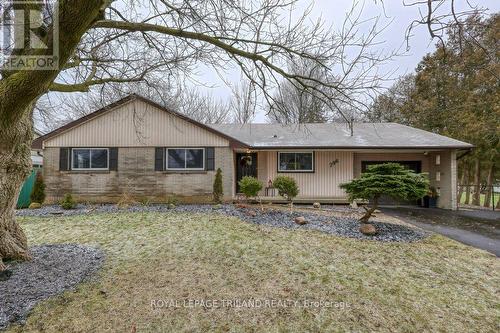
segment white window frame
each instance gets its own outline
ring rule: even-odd
[[[278,162],[277,160],[278,168],[278,172],[283,173],[309,173],[314,172],[315,163],[314,158],[314,151],[279,151],[278,154]],[[310,154],[312,159],[311,169],[293,170],[287,170],[281,169],[281,164],[280,162],[281,154],[288,154],[286,153],[301,154]]]
[[[441,163],[441,154],[440,156],[439,154],[435,156],[435,165],[440,165]]]
[[[205,170],[206,151],[205,148],[201,147],[171,147],[165,149],[165,166],[166,170],[177,171],[200,171]],[[186,151],[190,149],[203,150],[203,167],[201,168],[187,168],[186,165],[187,161],[186,156]],[[183,168],[169,168],[168,163],[169,156],[168,151],[171,150],[179,150],[177,149],[181,149],[185,150],[184,158],[185,160],[185,167]]]
[[[109,148],[101,148],[97,147],[91,148],[83,147],[80,147],[76,148],[72,148],[71,151],[71,170],[81,171],[92,170],[101,171],[105,171],[109,170]],[[89,150],[89,168],[75,168],[73,167],[74,153],[73,155],[74,150]],[[106,150],[107,152],[107,168],[92,168],[92,156],[91,151],[94,150]]]
[[[436,171],[436,175],[435,180],[437,181],[441,181],[441,173],[440,171]]]

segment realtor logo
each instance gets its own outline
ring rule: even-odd
[[[0,7],[0,68],[5,71],[34,70],[53,70],[58,69],[59,65],[58,57],[59,53],[59,14],[57,0],[1,0]]]

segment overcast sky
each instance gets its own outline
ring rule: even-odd
[[[381,36],[380,40],[385,42],[378,47],[386,51],[399,50],[402,55],[390,62],[380,67],[380,71],[385,73],[394,72],[392,76],[396,78],[401,75],[413,72],[416,66],[425,54],[433,51],[435,42],[431,40],[428,32],[425,26],[419,26],[413,31],[413,35],[409,40],[410,49],[406,51],[405,33],[412,20],[419,18],[419,9],[424,7],[404,6],[403,0],[384,0],[382,5],[380,1],[366,0],[364,4],[363,17],[368,18],[380,16],[380,27],[390,23]],[[312,22],[321,17],[329,25],[339,27],[342,23],[346,13],[352,8],[353,0],[315,0],[313,6],[311,17]],[[230,96],[231,91],[213,70],[202,68],[200,72],[200,81],[214,88],[201,88],[210,92],[219,97],[225,98]],[[500,11],[500,0],[469,0],[470,4],[475,4],[488,9],[492,13]],[[239,79],[238,71],[236,68],[233,72],[227,73],[226,79],[236,83]],[[260,112],[254,122],[266,122],[265,112]],[[466,0],[455,1],[459,10],[465,8]],[[304,0],[301,4],[305,9],[312,1]],[[414,0],[406,0],[407,4]],[[358,4],[363,6],[363,1]],[[303,10],[298,7],[298,11]]]

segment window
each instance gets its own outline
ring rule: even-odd
[[[435,163],[436,165],[440,165],[440,155],[436,155]]]
[[[278,171],[283,172],[313,172],[313,152],[278,152]]]
[[[109,152],[107,148],[73,148],[72,151],[72,170],[108,170],[109,162],[108,154]]]
[[[441,179],[441,172],[439,171],[436,172],[436,178],[435,176],[436,180],[436,181],[440,181]]]
[[[205,158],[205,149],[201,148],[168,148],[166,162],[168,170],[204,170],[205,166],[204,164]]]

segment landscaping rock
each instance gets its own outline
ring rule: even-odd
[[[241,209],[246,209],[250,207],[248,206],[250,205],[246,204],[239,203],[235,205],[236,208]]]
[[[356,201],[353,201],[350,205],[351,208],[356,209],[358,208],[358,205]]]
[[[12,262],[7,265],[7,269],[11,272],[11,276],[5,281],[0,281],[0,330],[4,329],[11,323],[18,322],[23,323],[31,310],[40,302],[48,298],[59,294],[69,289],[73,289],[78,284],[92,277],[101,266],[104,260],[104,255],[102,251],[95,248],[73,244],[59,244],[55,245],[36,246],[31,249],[33,260],[24,262]]]
[[[306,219],[302,216],[297,216],[299,217],[295,217],[294,222],[299,225],[304,225],[308,223]]]
[[[0,282],[3,281],[7,281],[10,277],[12,275],[12,271],[11,271],[7,269],[6,269],[2,271],[0,271]]]
[[[315,202],[314,204],[313,202],[313,207],[317,209],[320,209],[321,208],[321,204],[319,202]]]
[[[32,202],[29,206],[28,208],[31,209],[38,209],[42,207],[42,204],[36,202]]]
[[[148,206],[132,205],[127,210],[121,210],[115,205],[108,204],[92,206],[92,212],[88,206],[79,204],[76,209],[63,211],[57,205],[45,205],[36,210],[23,209],[15,211],[18,216],[27,216],[50,217],[56,212],[60,212],[64,216],[91,214],[137,212],[150,212],[173,213],[171,212],[218,214],[236,217],[247,222],[258,225],[291,229],[310,229],[338,236],[360,239],[367,239],[386,242],[412,242],[425,238],[429,233],[419,229],[397,224],[379,222],[375,219],[371,224],[375,226],[377,234],[373,236],[365,235],[359,231],[360,226],[357,216],[364,211],[360,208],[355,210],[348,206],[330,205],[322,205],[322,211],[330,211],[341,212],[343,216],[334,216],[319,214],[312,211],[308,212],[290,212],[289,210],[269,209],[260,213],[255,217],[247,215],[245,208],[237,209],[235,205],[223,204],[220,209],[214,210],[213,205],[180,205],[170,210],[166,204],[153,204]],[[296,217],[304,217],[307,222],[304,226],[294,222]],[[345,213],[356,213],[351,216]]]
[[[254,210],[250,210],[246,212],[247,215],[252,217],[256,217],[257,215],[257,214]]]
[[[377,234],[377,231],[374,225],[370,224],[362,224],[359,229],[362,234],[370,236],[373,236]]]
[[[171,210],[176,208],[175,204],[171,203],[169,204],[168,205],[168,209],[172,209]]]

